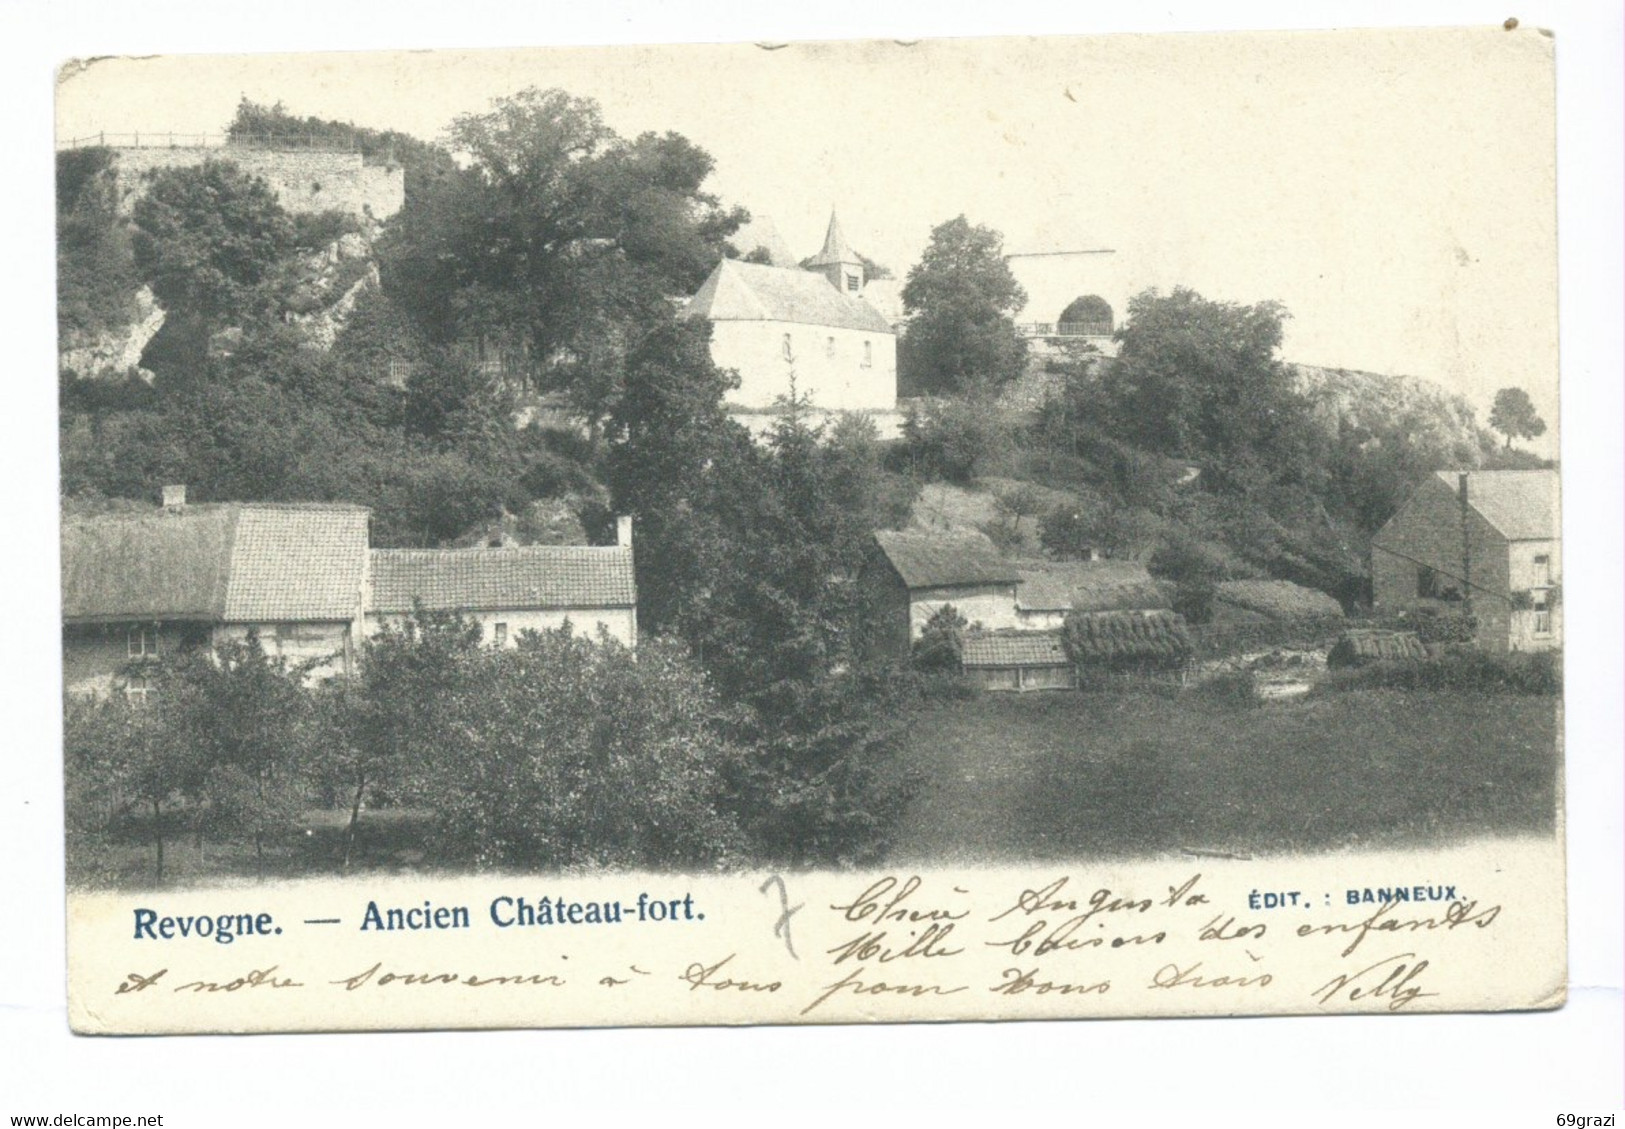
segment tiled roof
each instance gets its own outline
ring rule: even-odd
[[[447,550],[388,549],[372,551],[372,596],[369,611],[410,612],[416,599],[428,610],[451,611],[633,607],[636,602],[632,549],[624,547],[531,546],[527,547]]]
[[[1558,474],[1549,469],[1476,471],[1468,473],[1468,504],[1509,540],[1539,540],[1554,539],[1560,536]],[[1459,471],[1438,471],[1435,477],[1453,492],[1458,490]]]
[[[367,539],[367,510],[351,506],[251,504],[201,504],[167,511],[66,520],[62,527],[63,619],[84,622],[130,619],[184,619],[233,622],[348,620],[358,611]]]
[[[684,318],[705,317],[715,321],[778,321],[893,334],[888,320],[860,298],[851,298],[834,287],[823,275],[807,271],[725,259],[720,262],[679,315]]]
[[[1102,560],[1090,562],[1047,562],[1040,564],[1022,564],[1020,571],[1021,583],[1017,591],[1017,607],[1031,611],[1075,611],[1084,612],[1163,609],[1169,606],[1168,593],[1150,575],[1143,565],[1130,561]]]
[[[368,537],[368,511],[359,507],[311,506],[243,506],[239,517],[227,586],[223,619],[230,622],[352,619],[359,610]]]
[[[878,530],[874,535],[879,548],[908,588],[915,589],[1015,583],[1019,578],[1018,569],[1002,560],[993,544],[984,534],[974,532],[910,533]]]
[[[1002,667],[1065,666],[1071,664],[1059,635],[1052,632],[1022,632],[1014,633],[970,634],[963,639],[962,666],[969,668]]]

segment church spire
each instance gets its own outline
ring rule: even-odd
[[[862,262],[847,242],[833,208],[822,249],[809,263],[809,268],[825,275],[838,290],[855,295],[861,293],[864,283],[864,270]]]

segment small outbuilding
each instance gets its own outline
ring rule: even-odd
[[[1020,632],[974,633],[964,637],[961,663],[964,673],[971,681],[990,691],[1016,691],[1074,689],[1078,686],[1076,667],[1068,656],[1059,632]]]

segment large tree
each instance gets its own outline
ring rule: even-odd
[[[907,391],[930,394],[961,394],[995,388],[1019,376],[1025,364],[1025,342],[1018,336],[1012,317],[1026,303],[1026,295],[1003,258],[1001,234],[984,226],[972,224],[962,215],[935,228],[920,262],[910,269],[902,294],[905,309],[912,315],[899,352],[900,379]]]
[[[1210,300],[1187,288],[1177,288],[1169,295],[1149,290],[1130,300],[1128,324],[1118,332],[1119,355],[1101,376],[1100,389],[1116,435],[1130,443],[1158,453],[1204,464],[1204,483],[1221,488],[1252,489],[1271,481],[1303,477],[1313,470],[1309,447],[1315,438],[1306,402],[1296,389],[1288,368],[1277,358],[1287,312],[1278,302],[1266,301],[1251,305]]]
[[[543,385],[565,388],[590,418],[607,416],[621,392],[625,358],[651,326],[671,316],[670,298],[691,293],[724,253],[724,241],[743,222],[744,211],[726,208],[702,188],[714,165],[709,155],[680,135],[647,133],[628,141],[606,125],[597,103],[558,91],[531,88],[495,102],[489,112],[459,116],[448,131],[448,144],[467,158],[467,169],[436,181],[405,207],[385,248],[385,285],[442,341],[484,338],[524,357]]]
[[[1524,389],[1517,387],[1507,387],[1498,391],[1494,399],[1489,419],[1491,427],[1500,432],[1506,437],[1506,446],[1510,449],[1513,438],[1532,439],[1545,433],[1547,425],[1537,412],[1531,398]]]

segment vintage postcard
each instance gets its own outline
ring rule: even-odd
[[[1554,47],[1540,31],[1495,28],[102,59],[60,69],[56,145],[62,640],[70,1020],[84,1034],[1431,1012],[1558,1008],[1566,998]]]

